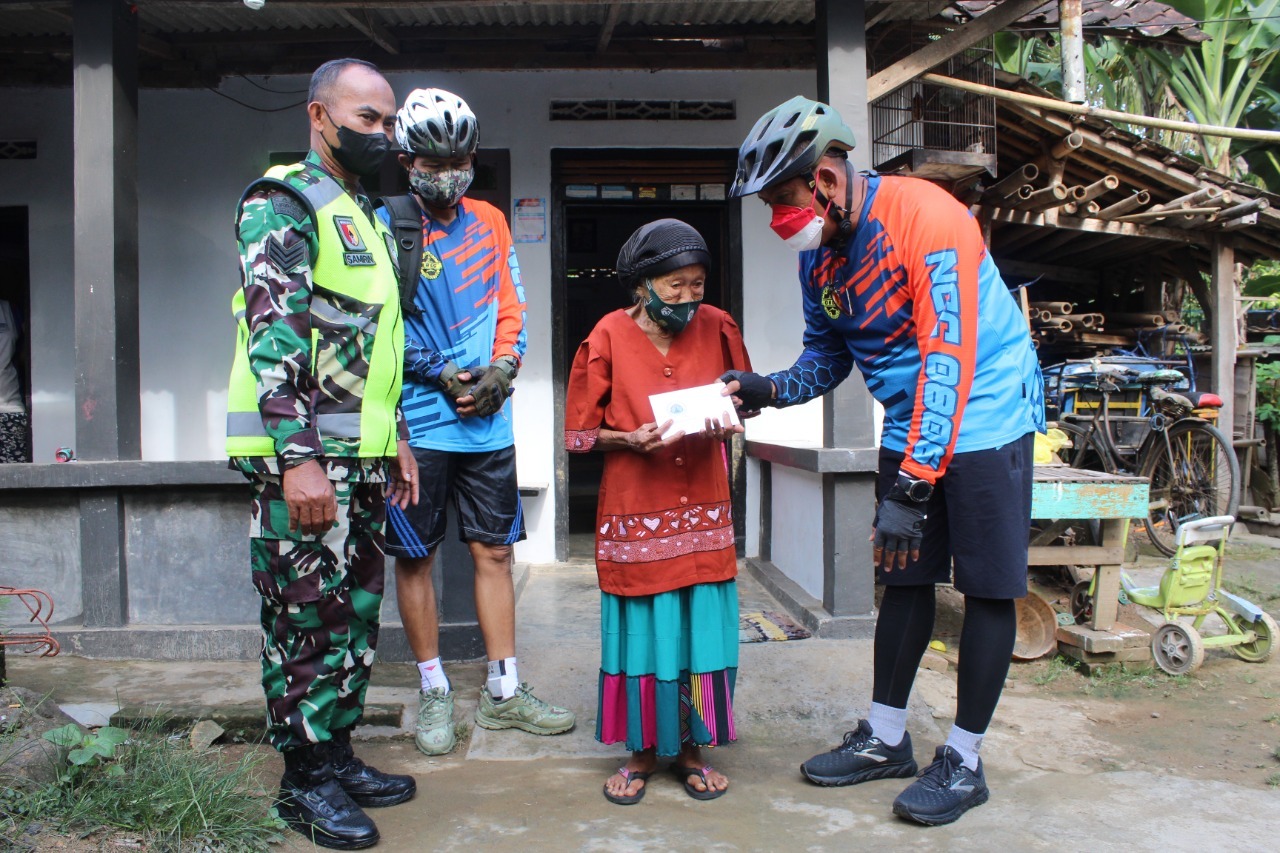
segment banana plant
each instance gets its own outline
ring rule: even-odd
[[[1276,103],[1279,96],[1264,82],[1280,48],[1280,24],[1275,19],[1280,12],[1280,0],[1168,0],[1170,5],[1201,23],[1200,28],[1211,38],[1178,54],[1152,48],[1141,48],[1142,52],[1168,76],[1169,87],[1190,119],[1199,123],[1234,127],[1241,126],[1245,116],[1262,102]],[[1219,172],[1233,174],[1231,139],[1196,134],[1195,145],[1205,163]]]

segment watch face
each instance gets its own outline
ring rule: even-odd
[[[925,480],[918,480],[910,483],[908,491],[909,497],[918,502],[922,502],[928,500],[932,493],[933,486]]]

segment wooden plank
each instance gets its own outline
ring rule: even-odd
[[[978,205],[981,209],[988,210],[993,222],[1053,228],[1062,228],[1098,234],[1112,234],[1121,236],[1138,237],[1195,245],[1204,245],[1208,237],[1200,232],[1127,222],[1093,219],[1064,218],[1056,223],[1048,222],[1043,211],[1028,211],[1003,208],[991,208],[985,205]]]
[[[1120,586],[1120,564],[1103,564],[1098,566],[1094,581],[1093,616],[1089,626],[1097,630],[1110,630],[1116,621],[1118,606],[1118,597]],[[1119,547],[1122,551],[1127,536],[1129,523],[1127,519],[1105,519],[1102,523],[1102,538],[1104,547]]]
[[[1043,0],[1006,0],[979,17],[955,29],[912,54],[878,72],[867,80],[867,101],[874,101],[894,90],[926,71],[957,55],[1027,14],[1043,4]]]
[[[1042,519],[1120,519],[1141,518],[1147,516],[1149,487],[1144,481],[1126,483],[1086,482],[1033,482],[1032,495],[1032,517]]]
[[[1029,547],[1028,558],[1028,565],[1035,566],[1064,565],[1097,565],[1105,563],[1121,563],[1124,559],[1124,549],[1098,546],[1056,546],[1043,545]]]

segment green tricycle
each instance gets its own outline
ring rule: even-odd
[[[1235,520],[1233,516],[1216,516],[1185,522],[1178,527],[1176,552],[1156,587],[1138,587],[1125,572],[1121,572],[1122,600],[1159,610],[1166,621],[1152,635],[1151,648],[1157,667],[1172,675],[1185,675],[1194,671],[1203,663],[1206,647],[1226,647],[1245,662],[1263,663],[1275,655],[1278,632],[1276,620],[1257,606],[1221,588],[1222,568],[1227,538]],[[1072,612],[1077,624],[1085,624],[1092,619],[1095,580],[1078,583],[1072,593]],[[1206,637],[1201,634],[1202,625],[1209,614],[1216,614],[1226,626],[1228,633]],[[1177,619],[1185,616],[1193,617],[1190,625]]]

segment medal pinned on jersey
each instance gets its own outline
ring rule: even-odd
[[[828,317],[834,320],[840,317],[841,311],[835,296],[834,291],[831,285],[826,285],[823,289],[821,295],[821,304]]]
[[[424,250],[420,270],[422,277],[428,280],[434,280],[439,277],[443,270],[443,263],[431,250]]]
[[[334,222],[344,249],[344,264],[350,266],[372,266],[376,264],[372,253],[368,251],[351,216],[334,216]]]

